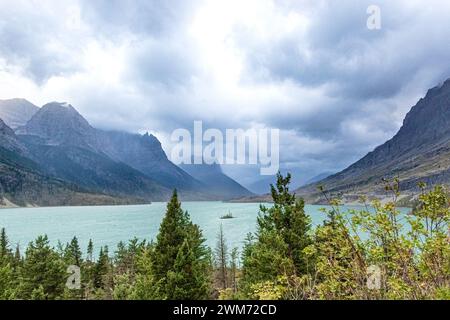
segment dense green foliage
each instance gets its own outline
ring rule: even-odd
[[[361,199],[364,209],[343,211],[338,199],[330,199],[331,210],[324,210],[328,217],[322,224],[313,228],[309,217],[305,214],[304,203],[289,192],[290,176],[285,177],[278,175],[277,184],[271,188],[274,205],[269,208],[262,206],[257,221],[257,232],[248,235],[242,254],[235,248],[229,251],[223,229],[219,229],[216,249],[206,248],[200,228],[191,222],[188,213],[183,211],[176,192],[172,195],[155,241],[150,243],[134,239],[126,243],[119,243],[113,253],[106,247],[96,248],[90,240],[84,255],[75,236],[69,243],[52,248],[46,236],[41,236],[29,244],[23,256],[17,248],[13,249],[4,229],[0,231],[0,299],[231,299],[450,299],[450,198],[448,190],[441,186],[425,190],[426,185],[421,185],[424,191],[417,199],[410,215],[401,214],[396,205],[400,196],[398,180],[386,184],[386,190],[392,194],[392,200],[383,202]],[[66,271],[70,265],[80,266],[80,288],[71,288],[65,284],[71,274]],[[95,260],[93,252],[99,252]]]
[[[258,287],[269,281],[282,277],[286,279],[298,276],[308,271],[308,262],[303,251],[311,242],[310,231],[311,227],[310,218],[304,213],[304,202],[295,198],[289,191],[290,175],[284,178],[279,173],[276,186],[270,187],[274,205],[269,209],[261,205],[261,212],[257,220],[258,226],[257,233],[249,238],[244,249],[243,262],[243,277],[241,283],[241,288],[246,296],[252,298],[260,298]]]
[[[329,216],[323,224],[315,228],[309,245],[302,246],[308,242],[308,228],[298,229],[307,233],[296,233],[305,240],[289,243],[284,235],[294,229],[294,224],[287,224],[277,232],[260,224],[257,241],[248,245],[244,254],[244,280],[248,277],[248,283],[244,282],[244,297],[251,298],[286,299],[450,299],[450,236],[449,232],[450,212],[450,195],[444,187],[439,186],[419,196],[415,207],[409,215],[402,215],[396,205],[400,195],[398,181],[386,182],[386,191],[392,194],[392,200],[382,203],[376,199],[369,205],[366,199],[361,199],[364,209],[341,212],[340,200],[330,199],[331,210],[323,210]],[[280,187],[286,184],[280,176],[277,190],[271,189],[275,204],[281,199],[290,199],[287,195],[280,198]],[[287,253],[290,245],[296,248],[297,259],[303,262],[299,269]],[[261,230],[270,230],[263,235]],[[277,212],[277,204],[272,212]]]

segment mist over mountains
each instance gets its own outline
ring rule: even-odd
[[[27,166],[21,165],[23,172],[14,179],[2,174],[0,194],[3,199],[21,205],[39,205],[48,204],[55,205],[76,204],[76,200],[61,199],[43,200],[37,196],[29,197],[31,193],[39,194],[38,189],[45,189],[40,181],[46,179],[55,192],[63,193],[72,190],[82,193],[89,199],[79,204],[130,203],[141,203],[166,200],[173,189],[177,189],[182,199],[195,200],[224,200],[252,194],[219,170],[203,165],[190,174],[169,161],[157,138],[147,133],[142,135],[116,131],[105,131],[94,128],[70,104],[53,102],[39,108],[22,99],[0,100],[0,115],[7,120],[0,122],[0,146],[4,152],[4,171],[11,173],[19,167],[20,163],[27,162]],[[33,186],[23,187],[31,176],[34,182]],[[12,180],[17,188],[11,189],[10,185]],[[208,179],[209,174],[213,174],[214,179]],[[8,124],[15,127],[14,131]]]
[[[23,126],[32,118],[39,109],[38,107],[28,101],[24,99],[19,99],[15,99],[5,100],[0,100],[0,119],[7,123],[10,128],[15,129],[18,127]]]
[[[147,133],[143,135],[117,131],[107,131],[94,128],[71,104],[52,102],[39,108],[22,99],[0,100],[0,114],[5,120],[0,120],[0,134],[1,168],[0,193],[3,203],[15,203],[21,205],[54,205],[77,204],[134,203],[166,200],[173,189],[178,189],[183,200],[228,200],[242,198],[246,201],[266,201],[268,197],[254,197],[252,192],[223,173],[220,165],[174,165],[167,157],[156,137]],[[417,182],[425,182],[430,185],[450,183],[450,79],[440,85],[429,90],[424,98],[420,99],[405,117],[402,127],[394,137],[339,173],[333,174],[327,171],[306,181],[296,178],[299,185],[295,193],[312,203],[324,201],[323,195],[316,189],[322,185],[331,195],[341,197],[347,202],[353,202],[362,194],[380,198],[386,196],[383,179],[398,178],[405,197],[412,198],[419,192]],[[256,193],[264,193],[274,181],[274,177],[264,177],[249,188]]]
[[[252,192],[248,190],[243,186],[228,176],[224,174],[219,164],[211,164],[213,165],[203,164],[198,165],[192,164],[187,165],[185,164],[180,165],[181,168],[189,174],[197,179],[208,188],[209,192],[213,194],[224,195],[229,199],[242,197],[240,196],[244,195],[248,196],[252,195]]]
[[[360,194],[370,194],[381,197],[385,194],[383,178],[391,179],[397,177],[400,181],[400,187],[406,197],[412,197],[419,192],[418,183],[423,181],[429,185],[444,184],[450,184],[450,78],[440,85],[429,90],[424,98],[420,99],[405,117],[402,127],[393,138],[381,145],[361,159],[344,170],[336,174],[296,190],[298,196],[305,197],[313,202],[319,202],[323,200],[322,196],[317,190],[317,186],[322,186],[330,193],[351,201],[357,199]]]

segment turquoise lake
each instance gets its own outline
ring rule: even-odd
[[[47,234],[52,245],[56,245],[59,239],[63,244],[69,241],[76,235],[84,253],[90,238],[93,240],[96,252],[103,246],[107,245],[111,252],[115,250],[117,243],[121,241],[127,242],[133,238],[151,240],[155,238],[166,209],[166,203],[156,202],[148,205],[114,206],[67,207],[20,208],[8,209],[0,209],[0,228],[5,227],[10,243],[14,246],[18,243],[23,253],[29,242],[35,239],[38,235]],[[224,232],[229,248],[237,247],[241,248],[248,233],[256,230],[256,220],[259,210],[259,204],[255,203],[196,202],[182,202],[182,208],[188,211],[194,223],[198,224],[202,230],[208,246],[215,247],[217,234],[221,223],[223,226]],[[325,216],[319,209],[326,206],[319,206],[307,205],[305,209],[312,219],[313,225],[319,224],[324,220]],[[219,218],[229,212],[236,218],[223,220]]]

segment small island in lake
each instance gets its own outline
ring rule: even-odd
[[[229,212],[227,214],[220,217],[220,219],[232,219],[236,218],[231,214],[233,213]]]

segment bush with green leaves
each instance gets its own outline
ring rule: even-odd
[[[301,291],[307,293],[308,298],[317,299],[433,299],[448,298],[450,291],[450,246],[449,242],[450,202],[449,192],[443,186],[438,186],[428,192],[424,191],[418,198],[416,207],[408,214],[401,213],[397,205],[397,200],[400,196],[398,180],[394,180],[385,187],[392,195],[392,200],[384,203],[374,199],[369,206],[366,199],[362,199],[363,209],[354,209],[341,212],[339,200],[331,201],[332,209],[328,211],[329,219],[321,226],[316,229],[314,243],[304,251],[315,261],[316,267],[314,273],[310,274],[308,284]],[[379,287],[374,288],[368,285],[371,269],[379,270]]]

